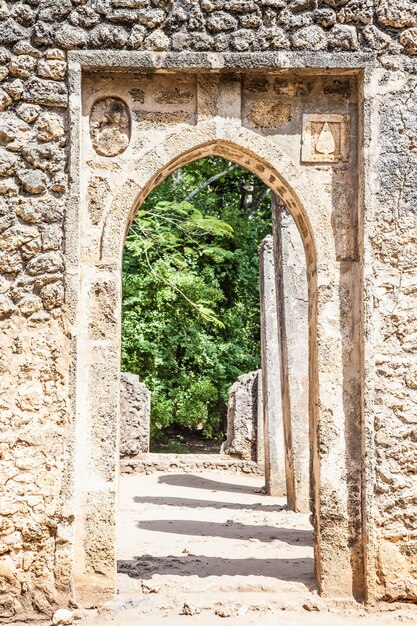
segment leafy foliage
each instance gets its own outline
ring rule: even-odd
[[[258,247],[264,236],[271,231],[270,197],[267,188],[254,175],[234,164],[216,157],[207,157],[183,167],[160,184],[148,197],[138,211],[127,237],[123,261],[122,370],[138,373],[152,392],[151,432],[155,439],[171,423],[202,429],[207,437],[213,437],[221,430],[227,406],[227,390],[239,375],[260,366],[259,323]]]

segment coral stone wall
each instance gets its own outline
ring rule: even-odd
[[[0,42],[8,48],[21,40],[30,41],[37,49],[56,48],[66,50],[96,48],[162,51],[234,51],[279,50],[352,51],[363,50],[417,53],[417,17],[415,3],[411,0],[250,0],[184,0],[173,3],[168,0],[28,0],[24,2],[8,2],[3,0],[0,6],[0,17],[5,21],[1,29]],[[15,76],[26,79],[32,72],[45,79],[62,79],[61,57],[38,62],[30,51],[26,50],[22,53],[26,58],[14,63],[10,72]]]
[[[0,5],[0,415],[0,475],[3,488],[0,505],[0,619],[48,613],[71,596],[73,530],[72,481],[74,419],[70,399],[70,338],[77,332],[65,307],[65,263],[64,220],[72,219],[68,206],[68,90],[66,52],[75,49],[223,52],[282,51],[339,53],[370,52],[369,64],[380,64],[368,92],[380,108],[369,112],[365,133],[370,153],[367,178],[366,232],[370,235],[370,246],[365,245],[367,298],[366,357],[367,458],[375,464],[367,468],[368,495],[366,512],[370,542],[367,576],[371,592],[382,598],[417,598],[416,557],[416,411],[415,334],[417,242],[415,236],[416,171],[415,66],[411,56],[417,54],[417,4],[409,0],[188,0],[174,3],[155,0],[30,0],[19,2],[1,0]],[[373,426],[376,430],[376,456],[373,452]]]
[[[374,388],[372,413],[375,430],[375,532],[378,545],[376,560],[375,582],[378,588],[377,594],[391,600],[399,598],[417,600],[417,360],[416,356],[417,338],[417,141],[417,121],[416,117],[417,85],[415,65],[410,65],[410,73],[381,71],[373,105],[373,128],[378,129],[378,136],[373,139],[375,159],[371,167],[378,179],[373,188],[376,195],[375,211],[369,224],[373,264],[372,268],[375,298],[372,312],[374,327],[375,375],[370,383]]]

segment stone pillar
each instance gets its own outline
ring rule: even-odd
[[[138,375],[127,373],[121,373],[120,402],[120,458],[127,457],[131,458],[143,453],[149,452],[150,427],[151,393],[144,383],[140,382]]]
[[[305,255],[302,241],[295,222],[281,201],[276,198],[273,202],[274,255],[277,285],[277,300],[279,327],[279,336],[281,345],[282,404],[284,431],[287,440],[287,483],[293,491],[288,493],[288,504],[291,509],[302,512],[309,512],[310,472],[309,447],[309,363],[308,354],[309,338],[308,315],[308,290]],[[286,424],[290,425],[286,434]]]
[[[265,458],[264,424],[263,392],[263,385],[262,370],[258,370],[257,387],[257,420],[256,443],[257,447],[256,458],[257,464],[264,468]]]
[[[258,382],[261,377],[261,372],[258,370],[240,376],[234,384],[230,387],[228,397],[227,430],[227,440],[222,444],[221,452],[241,459],[248,460],[257,461],[258,387]]]
[[[278,336],[278,324],[276,290],[276,282],[273,253],[273,238],[269,235],[262,241],[259,252],[260,270],[260,310],[261,334],[262,386],[263,398],[265,465],[266,492],[271,496],[284,496],[287,491],[286,483],[285,450],[281,389],[281,367],[280,348]]]

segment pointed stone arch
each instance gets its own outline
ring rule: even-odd
[[[76,503],[75,548],[77,556],[74,583],[77,598],[86,604],[111,597],[115,590],[116,560],[115,556],[118,459],[118,440],[120,341],[121,265],[124,239],[137,209],[149,193],[165,178],[181,166],[205,156],[219,156],[235,162],[253,172],[285,202],[299,229],[306,253],[309,296],[309,334],[311,489],[315,544],[315,564],[317,581],[322,592],[328,595],[347,595],[353,591],[358,566],[349,539],[349,503],[345,464],[346,460],[344,354],[353,347],[342,333],[341,310],[341,264],[337,259],[335,236],[331,221],[331,211],[322,192],[307,171],[299,166],[278,146],[270,140],[232,122],[213,120],[167,135],[163,141],[142,154],[140,161],[125,174],[99,226],[100,233],[95,246],[84,232],[79,253],[80,258],[76,360],[76,461],[75,495]],[[351,293],[351,307],[357,306]]]

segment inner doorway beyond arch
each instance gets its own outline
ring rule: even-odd
[[[227,389],[242,375],[261,367],[259,283],[257,254],[265,236],[272,232],[272,211],[278,211],[277,203],[271,204],[271,195],[257,177],[223,159],[209,157],[179,169],[162,183],[142,204],[129,232],[124,254],[124,306],[122,342],[123,371],[135,371],[150,388],[154,404],[150,434],[164,437],[163,424],[175,423],[175,417],[190,427],[196,427],[195,418],[182,414],[183,396],[193,392],[193,387],[182,388],[184,381],[209,381],[219,394],[206,418],[211,429],[220,434],[222,425],[218,411]],[[139,592],[138,583],[164,590],[164,597],[181,592],[182,585],[186,585],[191,598],[215,588],[231,592],[250,586],[253,592],[267,588],[278,593],[304,592],[314,584],[313,538],[308,516],[291,513],[285,503],[285,475],[283,488],[273,500],[263,492],[263,451],[259,459],[250,449],[242,464],[232,456],[242,452],[243,441],[230,439],[230,423],[222,433],[231,448],[230,464],[220,455],[194,459],[190,454],[175,458],[153,454],[121,463],[136,475],[121,475],[119,480],[118,541],[119,592]],[[257,373],[256,392],[245,400],[254,404],[253,416],[246,403],[243,416],[231,412],[228,418],[253,420],[242,425],[257,450],[257,436],[263,440],[262,377]],[[280,456],[279,469],[283,468],[293,451],[285,452],[282,415],[273,415],[266,436],[265,456],[269,458],[270,438],[277,442],[273,447]],[[204,293],[216,292],[209,319],[198,314],[197,301],[208,269],[213,284],[208,283]],[[200,372],[200,354],[194,363],[190,350],[202,331],[205,345],[209,342],[211,357]],[[217,368],[209,369],[218,342],[228,344],[231,354],[222,354],[222,376],[216,379]],[[280,362],[264,361],[274,382],[265,381],[280,388]],[[246,282],[238,271],[242,261],[252,283],[242,295]],[[286,441],[291,445],[291,420],[288,416]],[[305,262],[293,256],[292,261],[300,263],[298,270],[305,273]],[[201,389],[191,408],[202,406]],[[177,473],[163,473],[170,464],[178,467]],[[143,303],[151,297],[152,310],[143,310]],[[292,462],[287,484],[294,481]],[[138,355],[136,342],[141,342],[143,354]],[[276,323],[273,342],[279,345]],[[185,288],[179,269],[187,274]],[[251,479],[241,471],[259,474]],[[171,309],[174,326],[166,316]],[[234,318],[235,303],[241,315]],[[290,489],[290,501],[294,500],[293,485]],[[215,262],[209,253],[212,248],[216,254]],[[155,320],[165,320],[163,329]],[[305,408],[304,420],[308,420],[308,407]],[[300,357],[308,363],[306,351]],[[205,300],[205,311],[212,304]],[[190,280],[198,281],[194,290]],[[306,369],[300,362],[298,372]],[[183,309],[185,326],[181,326]],[[307,345],[307,331],[303,340]]]

